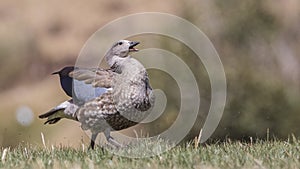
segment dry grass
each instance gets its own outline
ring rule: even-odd
[[[2,149],[0,155],[2,159],[0,163],[0,168],[100,168],[174,168],[259,168],[300,168],[300,141],[294,138],[286,141],[272,141],[268,142],[262,141],[258,141],[254,143],[232,142],[228,142],[195,147],[193,143],[179,146],[159,155],[148,158],[139,158],[134,159],[115,155],[98,147],[93,151],[80,148],[78,149],[63,147],[57,147],[53,146],[47,147],[39,147],[31,145],[19,146],[13,149],[8,148]],[[130,151],[144,151],[145,147],[148,143],[139,143],[130,145]],[[162,146],[163,142],[155,142],[155,146]]]

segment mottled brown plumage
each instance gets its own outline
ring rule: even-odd
[[[79,121],[83,130],[90,130],[92,133],[91,144],[91,148],[94,148],[94,142],[98,134],[103,131],[109,143],[117,146],[121,145],[110,136],[110,130],[121,130],[132,126],[144,119],[154,105],[154,97],[146,70],[140,62],[130,56],[128,52],[137,51],[134,47],[139,43],[121,40],[114,44],[105,57],[108,64],[110,65],[111,69],[107,70],[99,69],[84,69],[76,68],[67,74],[68,78],[73,78],[74,80],[81,81],[96,88],[106,88],[106,92],[87,101],[78,103],[78,104],[71,101],[65,102],[45,114],[40,116],[40,118],[48,118],[46,123],[50,124],[55,123],[62,118],[67,118]]]

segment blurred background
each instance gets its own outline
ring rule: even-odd
[[[227,81],[227,100],[225,109],[221,122],[211,139],[222,140],[227,138],[249,140],[249,137],[266,139],[267,131],[270,136],[283,139],[292,134],[300,137],[300,56],[300,0],[279,0],[275,2],[270,0],[248,0],[244,1],[230,0],[225,1],[209,0],[190,0],[186,1],[174,0],[161,1],[157,0],[147,1],[134,0],[128,1],[116,1],[92,0],[87,3],[79,0],[28,1],[6,0],[0,0],[0,6],[0,137],[0,146],[15,146],[21,143],[41,144],[41,132],[44,132],[46,144],[63,145],[77,147],[82,143],[88,144],[88,138],[78,123],[67,120],[52,126],[44,126],[43,121],[36,117],[68,98],[60,88],[58,77],[49,75],[65,66],[74,64],[79,53],[88,38],[101,27],[113,20],[123,16],[139,12],[164,12],[176,15],[193,23],[209,37],[219,54],[225,69]],[[164,47],[179,56],[190,66],[192,71],[198,75],[197,79],[201,96],[201,104],[198,121],[185,140],[193,139],[198,134],[210,104],[210,86],[207,73],[200,61],[196,61],[197,57],[185,46],[171,39],[149,35],[133,37],[142,42],[140,49],[151,47]],[[140,126],[147,133],[156,134],[170,126],[178,113],[180,102],[178,87],[168,75],[154,70],[149,70],[150,80],[154,88],[160,88],[166,91],[168,100],[168,106],[162,117],[150,124]]]

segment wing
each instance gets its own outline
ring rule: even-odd
[[[61,85],[63,89],[68,96],[72,97],[75,103],[79,105],[80,105],[101,95],[106,92],[107,92],[108,88],[111,88],[113,84],[113,78],[114,74],[115,73],[110,70],[106,70],[97,68],[88,69],[90,68],[81,68],[70,66],[64,68],[57,72],[52,73],[54,74],[58,74],[60,75],[60,79]]]
[[[96,68],[91,69],[85,68],[76,68],[67,75],[73,79],[73,92],[74,92],[76,96],[76,100],[79,101],[79,104],[82,104],[88,101],[100,96],[104,93],[110,88],[112,88],[113,82],[113,75],[114,77],[113,71]]]
[[[109,70],[95,68],[91,69],[83,69],[77,68],[73,70],[75,71],[70,72],[69,75],[71,77],[76,80],[85,82],[87,84],[92,84],[93,87],[100,87],[107,88],[111,88],[114,82],[113,81],[115,74],[113,71]]]

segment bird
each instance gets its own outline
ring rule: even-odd
[[[44,114],[38,116],[42,119],[46,118],[45,124],[54,124],[64,118],[73,120],[79,122],[83,130],[90,130],[92,134],[89,148],[94,149],[95,145],[95,141],[99,133],[104,133],[107,142],[117,147],[123,146],[110,135],[111,131],[116,131],[125,129],[133,126],[137,124],[147,116],[153,108],[155,100],[155,96],[151,87],[148,74],[145,67],[137,60],[129,55],[133,52],[139,51],[135,48],[140,42],[125,40],[120,40],[112,44],[114,45],[106,52],[104,57],[109,66],[109,69],[93,68],[83,68],[72,66],[68,66],[51,74],[58,74],[60,78],[60,83],[63,90],[71,99],[63,102]]]

